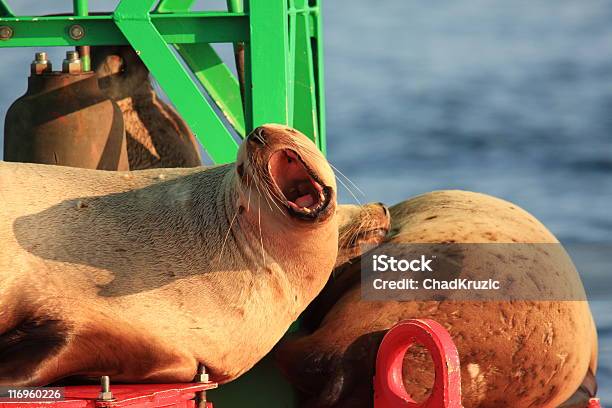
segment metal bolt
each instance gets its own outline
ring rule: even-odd
[[[72,39],[76,40],[79,40],[85,37],[85,30],[83,26],[76,24],[73,25],[69,27],[69,35]]]
[[[52,66],[51,62],[47,60],[47,52],[36,52],[34,61],[31,64],[31,74],[39,75],[45,72],[52,72]]]
[[[0,40],[8,40],[13,37],[14,32],[12,28],[8,26],[0,26]]]
[[[74,51],[66,51],[66,58],[63,62],[62,67],[62,72],[67,73],[82,73],[82,65],[79,56],[78,52]]]
[[[79,55],[77,51],[67,51],[66,54],[66,59],[72,62],[78,60],[79,60]]]
[[[110,380],[109,376],[102,376],[100,377],[101,385],[101,391],[98,397],[98,400],[108,401],[109,400],[113,400],[114,398],[112,393],[110,390]]]
[[[206,374],[206,369],[204,365],[200,362],[198,365],[197,373],[193,381],[196,382],[202,383],[203,382],[207,382],[209,381],[209,377],[207,373]]]
[[[47,53],[45,52],[36,52],[35,55],[35,61],[40,62],[48,62],[47,59]]]

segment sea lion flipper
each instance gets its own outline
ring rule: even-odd
[[[46,379],[41,369],[45,364],[45,362],[53,359],[67,343],[68,335],[68,328],[64,321],[48,318],[36,318],[26,320],[0,335],[0,362],[0,384],[21,385],[45,385],[52,379]]]
[[[346,383],[349,382],[347,377],[350,376],[350,372],[346,372],[339,367],[329,379],[319,397],[317,405],[323,407],[332,407],[338,402],[347,389]]]
[[[587,407],[590,399],[596,396],[598,386],[596,378],[590,367],[583,381],[576,392],[565,402],[557,408],[583,408]]]

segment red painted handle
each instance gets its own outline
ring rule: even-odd
[[[374,408],[462,408],[461,401],[461,389],[460,366],[458,352],[447,330],[438,323],[429,319],[414,319],[401,322],[390,329],[383,339],[377,354],[376,371],[374,382]],[[402,373],[403,359],[408,349],[416,343],[421,344],[427,348],[434,362],[435,374],[434,386],[428,399],[422,403],[416,403],[407,392],[403,384]]]
[[[598,398],[591,398],[589,402],[588,408],[602,408],[601,406],[600,399]]]

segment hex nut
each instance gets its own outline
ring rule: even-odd
[[[194,378],[193,382],[202,383],[209,382],[209,375],[206,373],[202,373],[204,374],[196,374],[196,376]]]
[[[49,62],[38,62],[34,61],[31,65],[31,73],[37,75],[52,71],[52,64]]]
[[[0,26],[0,40],[8,40],[13,37],[14,33],[13,29],[11,27],[7,26]]]
[[[77,40],[79,40],[85,37],[85,31],[84,27],[78,24],[75,24],[69,27],[69,35],[72,39]]]
[[[193,381],[195,382],[202,383],[207,382],[209,381],[209,377],[206,371],[206,367],[201,363],[198,364],[197,372],[195,376]]]
[[[52,66],[51,62],[47,58],[47,52],[36,52],[34,61],[31,64],[31,73],[34,75],[39,75],[45,72],[52,72]]]
[[[62,72],[72,74],[81,73],[82,71],[81,61],[79,60],[71,62],[65,60],[63,63],[62,68]]]
[[[62,66],[62,72],[71,74],[82,73],[82,65],[78,52],[74,51],[67,51],[66,55],[66,59],[64,59]]]
[[[100,400],[106,401],[113,400],[114,398],[113,393],[109,391],[107,392],[100,392],[97,399]]]

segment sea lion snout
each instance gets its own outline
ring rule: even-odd
[[[92,48],[92,68],[96,73],[99,79],[99,85],[102,91],[111,99],[118,100],[140,92],[144,92],[148,91],[147,83],[149,76],[149,71],[134,50],[128,46],[97,46]]]
[[[245,196],[249,196],[253,187],[265,195],[264,199],[270,203],[274,203],[277,209],[296,220],[321,222],[327,220],[334,214],[336,193],[335,177],[329,165],[312,141],[299,132],[286,126],[270,124],[258,127],[248,135],[241,147],[236,165],[236,171],[243,186],[247,191]]]
[[[258,127],[252,132],[248,135],[247,139],[248,143],[251,143],[257,146],[261,146],[265,145],[265,137],[264,128],[262,127]]]

